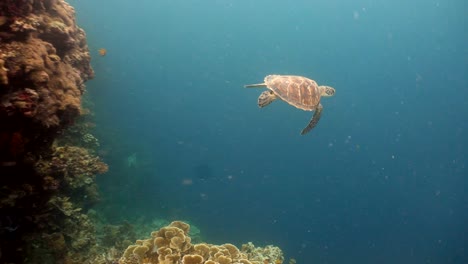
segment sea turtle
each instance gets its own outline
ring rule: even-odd
[[[258,99],[258,104],[261,108],[268,105],[278,98],[297,108],[307,111],[315,111],[314,115],[307,126],[302,130],[301,135],[303,135],[307,133],[315,127],[319,121],[323,108],[320,102],[321,96],[333,96],[335,93],[335,89],[328,86],[319,86],[315,81],[302,76],[282,75],[269,75],[264,78],[264,83],[245,85],[246,88],[252,88],[265,87],[269,89],[261,94]]]

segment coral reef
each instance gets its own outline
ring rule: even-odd
[[[257,261],[270,262],[274,264],[281,263],[284,261],[283,254],[281,250],[277,247],[270,245],[267,246],[262,248],[260,247],[255,247],[253,243],[250,242],[246,244],[243,244],[241,250],[246,253],[249,259],[252,260]]]
[[[53,151],[51,155],[40,159],[36,162],[36,171],[48,178],[47,181],[52,181],[62,184],[61,189],[66,188],[69,192],[73,192],[81,188],[95,184],[95,175],[107,172],[108,168],[107,164],[101,161],[99,157],[90,154],[87,149],[74,146],[61,146],[57,147],[53,147]],[[47,189],[50,186],[44,185]],[[85,195],[92,195],[90,192]]]
[[[132,225],[128,222],[124,221],[121,225],[113,225],[107,224],[103,226],[101,233],[103,233],[103,236],[100,242],[104,246],[108,248],[114,248],[115,250],[122,251],[124,250],[136,240],[136,234],[134,229]]]
[[[0,174],[0,248],[0,263],[85,263],[90,259],[101,254],[97,242],[95,226],[87,212],[99,199],[98,190],[95,180],[96,175],[107,171],[107,166],[96,154],[96,149],[99,145],[97,139],[89,131],[89,122],[76,123],[87,111],[82,108],[82,96],[85,91],[85,82],[95,75],[90,65],[90,58],[84,31],[76,25],[73,8],[63,0],[1,0],[0,5]],[[74,129],[79,131],[79,135],[66,132]]]
[[[4,257],[8,259],[33,256],[41,261],[36,263],[50,263],[51,259],[58,263],[81,263],[98,252],[95,226],[87,214],[88,209],[99,200],[95,179],[95,175],[107,172],[107,165],[83,148],[71,146],[54,146],[50,154],[43,153],[41,157],[29,167],[30,171],[20,170],[17,175],[12,171],[2,171],[15,178],[18,182],[9,182],[0,188],[0,215],[7,215],[6,219],[0,219],[0,230],[11,230],[7,233],[0,232],[1,241],[0,248],[4,253],[0,260]],[[22,248],[21,256],[17,256],[11,249]],[[6,235],[14,235],[14,241],[5,240]]]
[[[91,130],[95,125],[88,119],[92,111],[83,108],[83,96],[85,92],[85,82],[94,76],[84,31],[76,25],[73,8],[63,0],[0,0],[0,176],[0,259],[0,263],[62,263],[66,264],[91,263],[113,264],[117,263],[204,264],[281,264],[284,260],[280,249],[272,246],[259,248],[250,243],[242,246],[240,250],[232,244],[215,245],[195,242],[200,240],[199,231],[191,232],[189,224],[176,221],[151,233],[151,238],[134,242],[136,233],[131,224],[115,225],[99,225],[96,221],[98,214],[92,208],[100,200],[95,176],[107,172],[108,167],[98,155],[100,143]],[[144,161],[137,163],[135,153],[126,161],[129,168],[143,167]]]
[[[7,85],[8,83],[7,69],[4,66],[5,63],[4,60],[0,59],[0,84],[3,85]]]
[[[7,71],[1,79],[3,91],[22,91],[26,89],[33,90],[40,99],[41,103],[37,105],[37,111],[34,115],[26,116],[46,127],[63,125],[70,121],[79,114],[81,96],[85,90],[84,82],[93,76],[93,72],[89,65],[90,58],[87,49],[84,32],[74,24],[72,17],[73,9],[63,2],[57,2],[60,7],[55,16],[41,14],[41,9],[33,9],[37,14],[32,13],[27,16],[9,20],[9,28],[12,33],[9,38],[3,39],[0,45],[0,58],[3,62],[3,66]],[[0,106],[6,116],[17,114],[21,115],[21,110],[11,103],[11,92],[3,94]]]
[[[51,144],[61,129],[65,128],[72,124],[82,111],[81,104],[81,98],[85,90],[85,82],[94,76],[90,63],[90,57],[84,31],[76,25],[74,18],[74,9],[64,1],[52,0],[5,0],[0,2],[0,122],[2,126],[0,130],[0,163],[5,162],[9,163],[21,161],[23,155],[29,151],[34,152],[40,145],[44,147]],[[14,133],[19,133],[24,144],[18,149],[12,139]]]
[[[231,244],[215,245],[204,243],[192,244],[189,235],[190,225],[180,221],[175,221],[157,231],[151,233],[151,238],[144,240],[137,240],[135,244],[128,247],[119,260],[119,264],[177,264],[181,263],[186,264],[279,264],[283,263],[284,259],[282,252],[278,247],[268,246],[263,248],[254,246],[252,243],[244,244],[240,251],[236,246]]]

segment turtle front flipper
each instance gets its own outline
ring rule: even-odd
[[[261,84],[254,84],[244,85],[245,88],[262,88],[268,86],[264,83],[259,83]]]
[[[312,118],[307,126],[301,131],[301,135],[303,135],[307,133],[315,127],[318,123],[321,117],[322,109],[323,111],[323,106],[320,104],[319,104],[316,109]]]
[[[273,102],[273,101],[277,99],[276,95],[272,92],[273,91],[268,90],[261,93],[258,99],[258,106],[261,108],[266,106]]]

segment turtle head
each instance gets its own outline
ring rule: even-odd
[[[334,95],[335,93],[335,89],[329,86],[319,86],[321,96],[324,96],[329,97]]]

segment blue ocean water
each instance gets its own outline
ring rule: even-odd
[[[281,247],[288,258],[295,258],[300,263],[468,263],[468,198],[467,189],[468,137],[468,61],[467,4],[464,0],[442,1],[422,0],[414,1],[364,0],[342,1],[192,0],[125,1],[119,0],[83,1],[69,0],[76,9],[79,24],[86,30],[97,77],[86,85],[95,106],[98,133],[111,171],[100,179],[105,202],[115,204],[114,218],[139,216],[187,219],[199,226],[207,242],[240,244],[251,241],[259,245],[274,244]],[[336,96],[322,99],[324,110],[319,125],[304,137],[299,134],[312,115],[279,101],[261,110],[255,103],[262,89],[244,89],[243,84],[260,83],[267,74],[292,74],[310,77],[320,84],[334,86]],[[125,166],[125,159],[134,154],[139,166]],[[108,54],[101,58],[96,51],[104,47]]]

